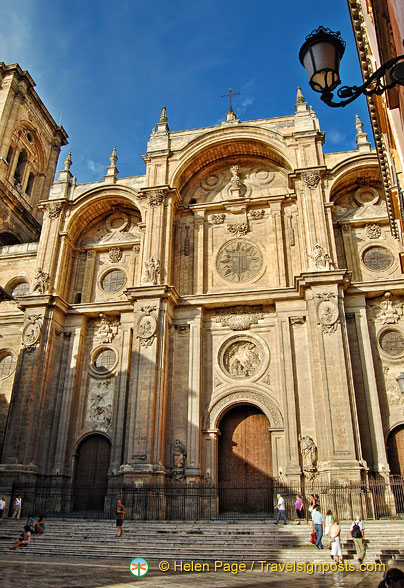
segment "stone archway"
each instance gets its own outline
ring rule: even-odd
[[[110,461],[111,443],[105,436],[98,434],[94,434],[85,438],[80,444],[78,448],[74,480],[74,511],[99,511],[104,509],[104,500],[107,492],[108,478],[108,470]]]
[[[404,477],[404,423],[394,428],[390,433],[387,440],[387,452],[388,460],[392,476],[393,475],[399,475]]]
[[[221,512],[260,513],[267,513],[272,511],[272,454],[270,426],[267,416],[260,409],[250,404],[240,404],[230,408],[222,417],[219,424],[220,435],[218,445],[219,508]]]

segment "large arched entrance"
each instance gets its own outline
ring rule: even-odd
[[[239,405],[226,412],[220,422],[219,429],[221,434],[219,438],[218,472],[220,491],[220,499],[219,506],[221,512],[231,511],[245,513],[267,513],[272,511],[272,453],[268,419],[259,408],[249,405]]]
[[[104,501],[107,490],[108,479],[107,475],[109,466],[111,446],[110,441],[102,435],[95,434],[85,438],[81,443],[78,448],[74,482],[74,510],[78,511],[90,511],[103,510],[104,506]]]
[[[392,476],[393,475],[399,475],[404,477],[404,425],[400,425],[391,431],[388,437],[387,442],[387,452],[388,460]]]

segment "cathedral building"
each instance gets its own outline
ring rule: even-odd
[[[273,481],[295,485],[311,479],[323,484],[381,479],[404,471],[404,396],[399,386],[404,354],[404,282],[400,242],[391,234],[388,210],[378,160],[358,117],[352,126],[356,150],[325,154],[319,121],[298,88],[294,114],[241,122],[231,108],[221,125],[171,132],[165,107],[144,150],[145,175],[119,178],[115,148],[103,179],[81,185],[71,173],[71,154],[53,182],[59,150],[67,141],[66,131],[54,122],[33,88],[33,79],[17,65],[0,65],[0,284],[1,488],[9,489],[22,482],[59,484],[72,489],[73,505],[84,488],[100,488],[103,497],[111,484],[209,483],[215,486],[269,488]],[[229,494],[225,509],[240,508]]]

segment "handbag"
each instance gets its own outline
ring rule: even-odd
[[[315,531],[313,530],[310,536],[310,540],[311,544],[315,544],[317,540],[317,535]]]

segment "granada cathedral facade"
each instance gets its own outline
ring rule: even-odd
[[[266,488],[274,481],[295,485],[308,480],[326,484],[384,478],[404,471],[404,396],[396,382],[403,368],[404,342],[402,247],[390,232],[391,204],[385,193],[377,157],[357,116],[351,127],[357,148],[347,152],[323,153],[324,133],[315,114],[298,88],[294,114],[241,122],[231,107],[221,125],[182,131],[170,130],[165,107],[144,149],[145,175],[119,178],[116,152],[113,148],[104,178],[80,185],[72,174],[70,152],[54,180],[60,148],[68,143],[65,130],[56,124],[36,93],[31,75],[16,65],[0,64],[0,287],[1,493],[23,482],[71,485],[73,493],[83,487],[107,489],[110,484],[161,484],[168,480]]]

